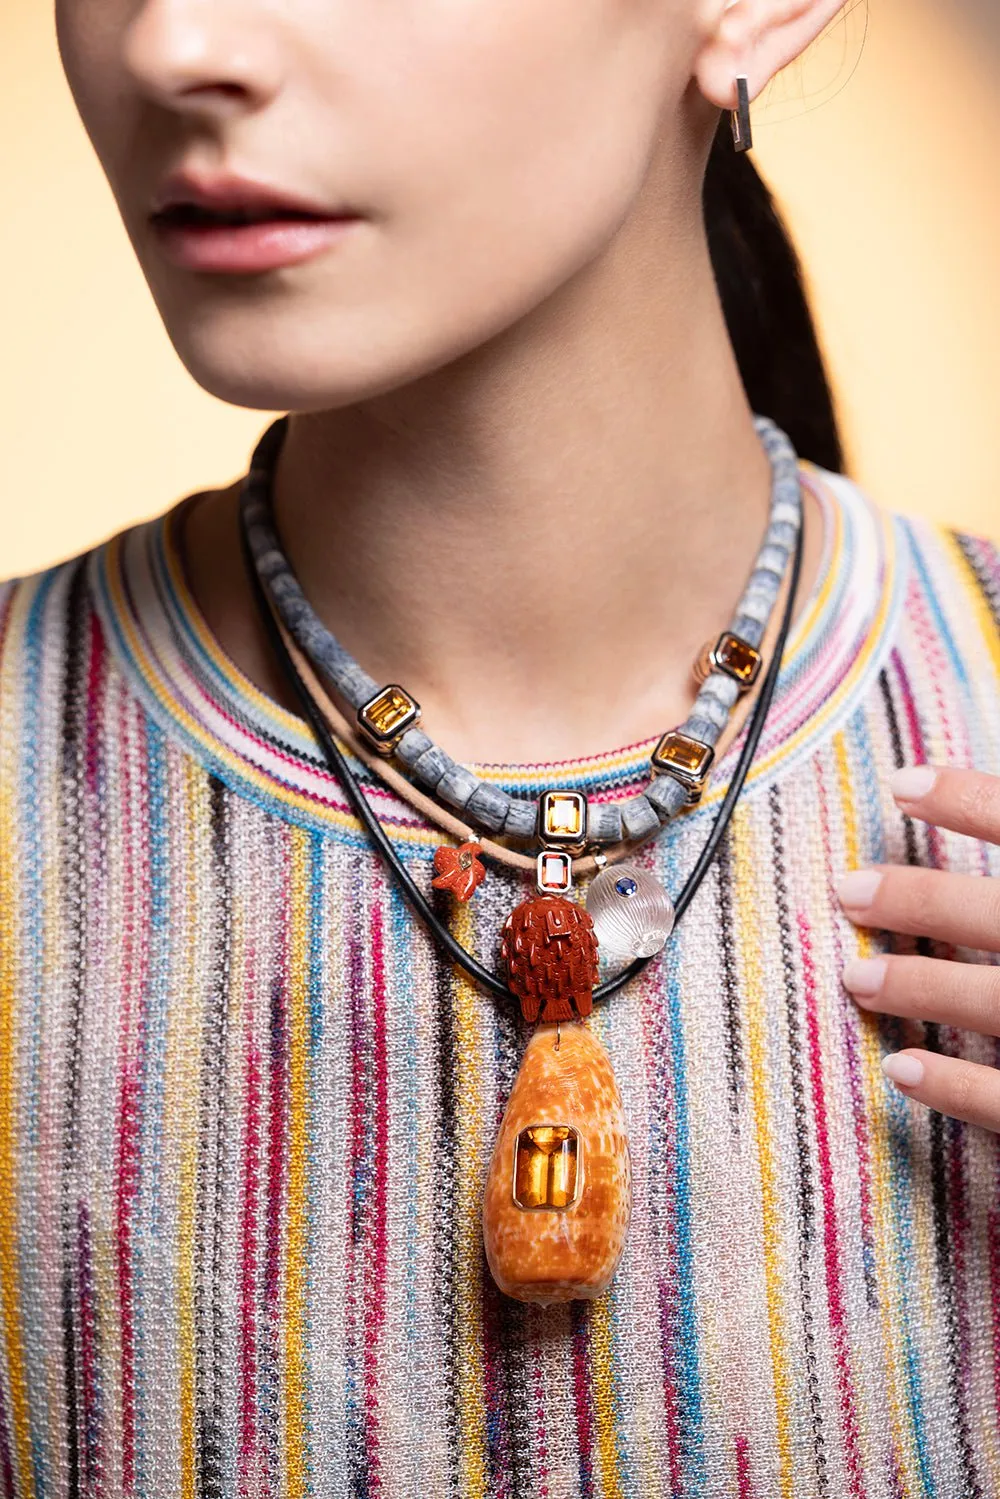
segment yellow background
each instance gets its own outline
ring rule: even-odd
[[[832,96],[782,109],[781,89],[754,102],[755,159],[785,211],[806,268],[848,443],[848,468],[881,505],[923,513],[1000,539],[997,439],[1000,426],[1000,124],[996,85],[996,22],[989,0],[870,0],[867,38]],[[42,0],[6,0],[0,26],[0,327],[0,436],[3,446],[0,577],[24,572],[71,554],[135,519],[159,512],[187,491],[227,482],[240,472],[269,414],[230,407],[201,392],[182,367],[165,336],[61,74],[48,5]]]

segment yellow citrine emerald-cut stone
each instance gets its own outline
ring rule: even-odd
[[[717,666],[732,676],[743,686],[749,686],[754,682],[761,664],[761,657],[759,652],[747,642],[735,634],[725,632],[719,638],[713,652],[715,662]]]
[[[581,792],[550,792],[542,793],[542,831],[545,836],[558,839],[583,838],[585,833],[586,801]]]
[[[397,684],[389,684],[359,710],[359,721],[372,737],[379,741],[386,742],[391,740],[419,716],[418,704]]]
[[[704,785],[715,752],[712,746],[676,730],[669,730],[663,735],[652,757],[654,769],[674,775],[692,790],[700,790]]]
[[[534,1125],[521,1130],[518,1135],[515,1150],[514,1198],[518,1206],[525,1208],[562,1208],[571,1204],[577,1192],[578,1138],[576,1130],[567,1125]]]

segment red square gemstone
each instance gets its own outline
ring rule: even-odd
[[[544,850],[538,855],[536,883],[539,889],[547,893],[559,893],[572,889],[572,860],[570,854],[559,850]]]

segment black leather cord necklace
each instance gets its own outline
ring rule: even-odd
[[[240,516],[241,547],[252,594],[280,668],[300,703],[331,771],[338,777],[351,805],[398,882],[409,903],[431,931],[438,943],[475,981],[502,998],[517,1003],[518,997],[507,984],[479,963],[444,926],[400,859],[337,745],[324,716],[292,660],[279,629],[272,606],[254,562],[241,509]],[[695,894],[713,858],[730,819],[756,749],[772,699],[791,622],[798,585],[803,548],[804,516],[792,555],[790,585],[778,636],[759,695],[748,723],[746,739],[727,791],[701,852],[674,903],[675,925]],[[608,998],[644,968],[651,958],[642,956],[593,990],[594,1003]]]

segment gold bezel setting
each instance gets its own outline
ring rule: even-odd
[[[587,837],[587,796],[582,792],[550,789],[543,792],[539,798],[537,822],[537,835],[547,843],[569,846],[582,846]]]
[[[760,670],[762,659],[760,652],[741,637],[731,632],[723,631],[709,653],[711,667],[724,673],[736,682],[742,691],[747,691],[755,682]],[[733,665],[732,657],[742,657],[745,663],[742,667]]]
[[[539,891],[546,894],[562,894],[570,890],[573,884],[572,865],[572,856],[566,850],[546,848],[540,851],[536,861],[536,885]]]
[[[580,1131],[575,1125],[538,1122],[518,1130],[513,1140],[511,1187],[512,1200],[519,1210],[528,1212],[545,1211],[563,1212],[573,1207],[580,1199],[583,1189],[583,1139]],[[526,1203],[521,1201],[517,1193],[518,1143],[522,1135],[537,1129],[566,1129],[574,1141],[573,1157],[574,1161],[574,1194],[564,1203]]]
[[[364,735],[380,754],[391,755],[403,734],[419,720],[421,713],[420,705],[398,684],[390,682],[357,710],[357,723]]]
[[[714,757],[714,747],[676,729],[671,729],[663,735],[651,757],[651,763],[655,773],[671,775],[687,789],[689,802],[693,803],[699,800],[705,787]]]

